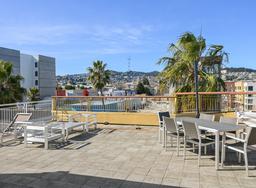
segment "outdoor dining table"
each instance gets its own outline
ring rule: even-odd
[[[219,168],[219,160],[220,162],[219,155],[219,151],[220,151],[219,147],[219,143],[220,133],[224,133],[225,134],[227,132],[236,131],[244,128],[242,126],[226,123],[215,122],[191,117],[177,117],[176,120],[178,124],[179,124],[183,123],[181,122],[182,120],[194,123],[198,126],[199,130],[203,130],[214,133],[215,135],[215,167],[217,171]]]

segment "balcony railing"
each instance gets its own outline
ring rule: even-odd
[[[174,104],[175,100],[175,97],[165,96],[85,96],[73,96],[71,97],[59,96],[52,97],[53,101],[53,111],[79,111],[102,112],[138,112],[157,111],[161,111],[166,110],[171,111],[171,104]]]
[[[31,121],[42,121],[51,120],[52,118],[52,101],[50,100],[42,100],[44,101],[28,102],[14,103],[10,104],[6,104],[0,105],[0,132],[9,124],[17,113],[32,113]]]
[[[104,122],[106,121],[118,123],[124,123],[124,121],[120,121],[120,119],[127,119],[125,122],[133,121],[134,124],[149,124],[154,121],[155,125],[157,121],[155,114],[159,111],[168,111],[173,114],[178,114],[186,112],[195,112],[195,93],[191,92],[185,93],[177,93],[172,96],[86,96],[74,96],[70,97],[62,96],[53,96],[52,100],[22,103],[19,103],[0,105],[0,131],[9,124],[17,112],[28,112],[32,113],[32,121],[43,121],[53,119],[62,121],[67,119],[68,114],[73,113],[87,112],[94,113],[99,113],[100,122]],[[217,113],[223,112],[246,111],[256,110],[256,92],[199,92],[199,108],[200,112]],[[250,100],[252,99],[251,104],[247,104],[247,95],[251,96]],[[111,113],[107,115],[106,113]]]
[[[202,112],[224,112],[241,111],[245,111],[256,110],[256,92],[199,92],[199,111]],[[179,93],[176,93],[176,98],[175,111],[176,113],[189,112],[194,112],[195,110],[195,93],[193,92],[183,92]],[[247,101],[248,103],[247,96],[249,95],[252,97],[250,98],[251,102],[249,107]]]
[[[100,112],[154,112],[167,110],[172,113],[195,112],[195,92],[183,92],[181,93],[177,93],[172,96],[86,96],[88,97],[80,96],[75,97],[55,96],[53,98],[53,111],[77,111]],[[256,110],[256,92],[199,92],[199,110],[202,112],[226,112],[235,111]],[[247,102],[246,98],[249,94],[252,98],[252,102],[248,108]]]

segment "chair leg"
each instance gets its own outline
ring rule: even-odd
[[[226,152],[225,144],[226,142],[226,134],[224,133],[223,135],[221,145],[222,143],[221,148],[221,167],[223,168],[224,163],[226,155],[225,151]]]
[[[171,135],[170,139],[171,143],[171,147],[173,147],[173,137]]]
[[[167,151],[167,141],[168,137],[166,132],[165,134],[165,138],[164,143],[165,141],[164,148],[165,146],[165,151]],[[170,135],[170,137],[171,137],[171,136]]]
[[[201,143],[199,143],[199,144],[198,148],[199,146],[198,151],[198,167],[200,167],[200,163],[201,155]]]
[[[226,150],[224,144],[222,144],[222,148],[221,157],[221,167],[223,168],[225,160],[226,154],[225,155]]]
[[[45,141],[45,148],[47,151],[48,147],[48,141]]]
[[[184,137],[184,148],[183,157],[185,161],[186,155],[186,139]]]
[[[241,163],[241,154],[242,153],[238,152],[238,162]]]
[[[195,144],[193,142],[192,147],[193,152],[195,152]]]
[[[179,152],[180,142],[179,134],[177,137],[177,156],[179,156]]]
[[[247,176],[249,176],[248,163],[247,151],[245,150],[244,149],[244,154],[245,164],[246,172]]]
[[[0,140],[0,143],[2,146],[3,142],[3,134],[5,133],[2,133]]]
[[[204,149],[204,155],[208,154],[207,153],[207,146],[205,146]]]
[[[163,136],[163,139],[162,137],[163,141],[163,147],[165,147],[166,136],[167,132],[164,126],[163,128],[162,132]]]

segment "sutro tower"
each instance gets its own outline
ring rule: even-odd
[[[128,57],[128,71],[131,71],[131,59],[132,58]]]

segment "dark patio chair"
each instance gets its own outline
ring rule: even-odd
[[[178,126],[174,118],[164,117],[163,118],[164,125],[166,130],[165,131],[165,148],[167,151],[167,140],[168,136],[170,136],[171,142],[171,146],[173,146],[173,137],[176,138],[177,146],[176,145],[177,149],[177,155],[179,155],[180,142],[180,138],[183,138],[184,136],[183,128],[182,130],[181,127]]]
[[[197,145],[198,147],[198,166],[200,166],[201,152],[201,147],[205,147],[209,145],[215,144],[215,141],[204,137],[201,135],[200,130],[199,130],[197,125],[194,123],[186,121],[182,121],[182,125],[184,130],[184,161],[186,158],[186,143],[188,142],[194,145]]]
[[[170,117],[170,113],[167,111],[163,112],[158,112],[159,127],[159,134],[158,139],[159,137],[159,143],[162,143],[164,146],[164,142],[162,137],[166,135],[164,135],[164,130],[163,117]]]

